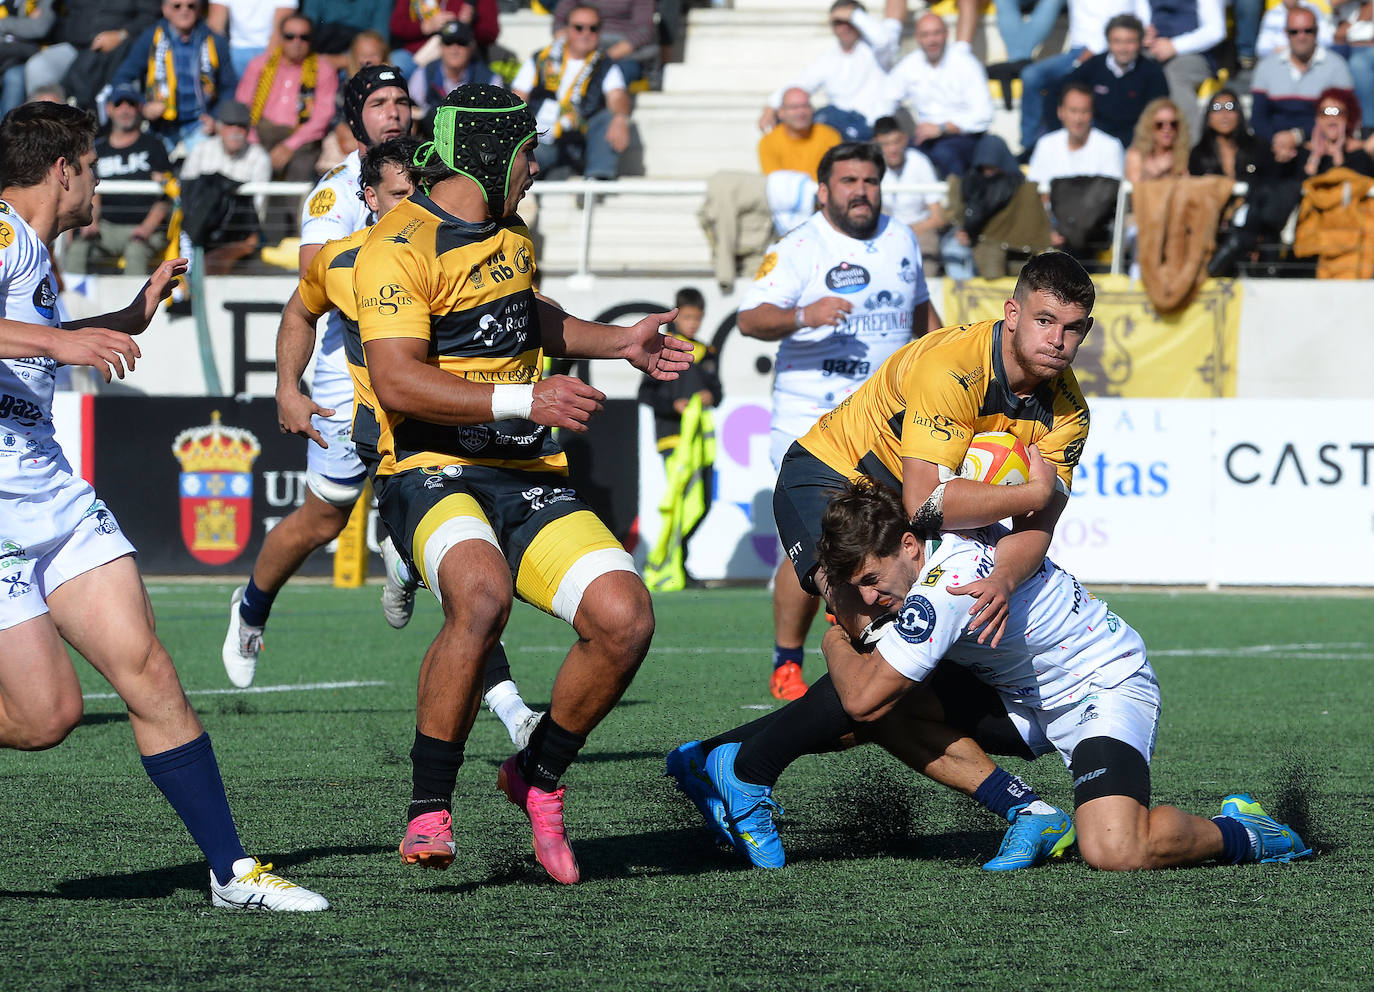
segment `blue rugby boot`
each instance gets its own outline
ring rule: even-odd
[[[785,854],[773,820],[774,813],[781,815],[783,810],[771,797],[771,787],[742,782],[734,772],[735,759],[740,747],[740,743],[729,743],[716,748],[707,756],[706,768],[708,776],[723,803],[736,848],[756,866],[764,868],[782,868],[785,863]]]
[[[1221,815],[1240,821],[1252,838],[1257,841],[1254,860],[1263,863],[1287,862],[1297,858],[1309,856],[1312,852],[1291,827],[1278,822],[1266,814],[1260,804],[1247,793],[1227,795],[1222,802]]]
[[[1034,813],[1024,810],[1017,815],[1005,835],[997,855],[983,866],[984,870],[1003,871],[1032,867],[1043,863],[1052,858],[1060,858],[1076,839],[1075,829],[1069,816],[1056,807],[1049,813]]]
[[[705,771],[706,753],[700,741],[690,741],[679,746],[668,754],[666,760],[666,776],[674,778],[676,788],[690,799],[703,817],[717,841],[729,847],[735,847],[722,800]]]

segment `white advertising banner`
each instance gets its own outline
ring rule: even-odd
[[[1369,585],[1374,578],[1368,563],[1374,555],[1374,401],[1240,400],[1091,400],[1092,430],[1070,503],[1057,528],[1051,555],[1086,582],[1234,585]]]

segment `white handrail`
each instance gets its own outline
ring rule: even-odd
[[[703,196],[707,189],[707,180],[666,180],[644,179],[588,180],[580,179],[537,181],[529,191],[536,197],[566,195],[581,197],[581,219],[576,276],[584,279],[590,277],[590,251],[595,207],[600,196],[640,195],[661,196]],[[1131,184],[1123,179],[1118,191],[1111,249],[1111,274],[1121,274],[1124,270],[1125,219]],[[238,191],[245,195],[290,196],[303,197],[314,187],[309,182],[244,183]],[[162,184],[149,180],[106,179],[101,181],[98,191],[107,194],[157,194],[163,191]],[[947,182],[903,183],[889,188],[890,192],[947,195]],[[1249,185],[1240,181],[1233,186],[1233,195],[1245,195]],[[1049,184],[1041,183],[1039,189],[1042,194],[1049,194]]]

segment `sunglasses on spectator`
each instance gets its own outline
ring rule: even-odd
[[[573,31],[591,33],[598,33],[600,29],[600,24],[579,24],[571,23],[567,26]]]
[[[832,28],[841,27],[853,27],[852,22],[848,20],[835,19],[830,21],[830,25]]]
[[[1214,112],[1225,111],[1233,111],[1237,109],[1237,104],[1232,101],[1227,101],[1223,102],[1213,102],[1210,106],[1210,110]]]
[[[185,2],[181,3],[168,3],[167,6],[173,10],[194,10],[199,8],[199,3],[193,2]]]
[[[1158,120],[1154,122],[1154,126],[1155,130],[1178,129],[1179,121],[1170,119],[1172,120]]]
[[[1322,115],[1330,117],[1343,116],[1345,112],[1344,108],[1333,106],[1328,106],[1321,109]]]
[[[1286,29],[1286,33],[1290,36],[1308,34],[1316,34],[1318,30],[1314,27],[1308,28]]]
[[[295,41],[299,40],[304,41],[309,41],[312,36],[310,33],[283,33],[282,36],[283,40],[288,41]]]

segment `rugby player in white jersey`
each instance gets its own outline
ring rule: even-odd
[[[47,245],[62,233],[90,224],[96,183],[95,120],[91,113],[62,104],[28,103],[12,110],[0,123],[0,435],[0,577],[8,594],[0,598],[0,746],[30,751],[55,747],[82,721],[82,692],[67,644],[91,663],[124,701],[144,768],[177,812],[209,862],[212,906],[226,908],[309,911],[329,908],[324,897],[282,879],[243,851],[210,740],[186,697],[170,657],[154,632],[153,614],[129,543],[113,516],[86,481],[74,474],[56,439],[52,416],[54,376],[59,363],[91,365],[108,380],[132,368],[140,350],[129,335],[144,331],[187,260],[164,261],[126,309],[82,321],[64,323]]]
[[[316,443],[307,445],[307,490],[302,505],[279,522],[265,537],[247,585],[234,590],[222,658],[230,681],[241,688],[253,684],[264,631],[276,595],[309,555],[340,535],[366,483],[366,472],[351,441],[353,386],[345,361],[342,320],[335,311],[329,315],[308,395],[298,388],[315,347],[313,328],[280,328],[277,343],[277,402],[281,431],[308,437]],[[402,74],[392,66],[376,65],[363,67],[344,86],[344,116],[361,147],[323,177],[302,204],[300,224],[299,274],[305,276],[315,255],[326,242],[351,235],[372,223],[371,212],[359,196],[360,154],[378,142],[410,133],[411,103]],[[413,608],[413,587],[403,592],[392,577],[390,545],[384,542],[388,578],[383,597],[384,614],[393,627],[405,626]]]
[[[847,713],[865,732],[899,757],[906,757],[904,725],[914,710],[900,701],[925,685],[942,661],[963,667],[995,690],[1002,711],[984,715],[1011,726],[1033,755],[1058,752],[1073,778],[1077,840],[1082,858],[1093,867],[1110,870],[1155,869],[1212,862],[1287,861],[1312,854],[1294,830],[1270,818],[1247,793],[1225,796],[1218,816],[1209,820],[1167,805],[1150,808],[1150,767],[1160,716],[1160,690],[1140,635],[1049,559],[1011,594],[1009,621],[997,648],[982,642],[971,626],[966,598],[949,591],[948,584],[991,572],[1001,526],[967,534],[916,534],[898,493],[862,477],[834,496],[824,513],[817,560],[825,575],[846,579],[852,614],[832,581],[832,607],[853,632],[877,613],[896,612],[870,651],[861,651],[842,626],[832,627],[822,642],[828,666]],[[924,692],[922,706],[940,705],[932,694]]]
[[[770,453],[775,472],[793,441],[808,431],[819,417],[847,398],[900,346],[940,326],[940,319],[930,301],[920,248],[910,228],[882,214],[880,184],[886,167],[881,151],[869,143],[847,142],[828,150],[818,167],[820,209],[770,248],[754,282],[741,301],[737,322],[745,336],[779,341],[773,389]],[[795,699],[807,689],[801,671],[805,638],[818,609],[819,599],[803,590],[790,563],[784,557],[775,572],[773,593],[775,636],[771,690],[776,699]]]

